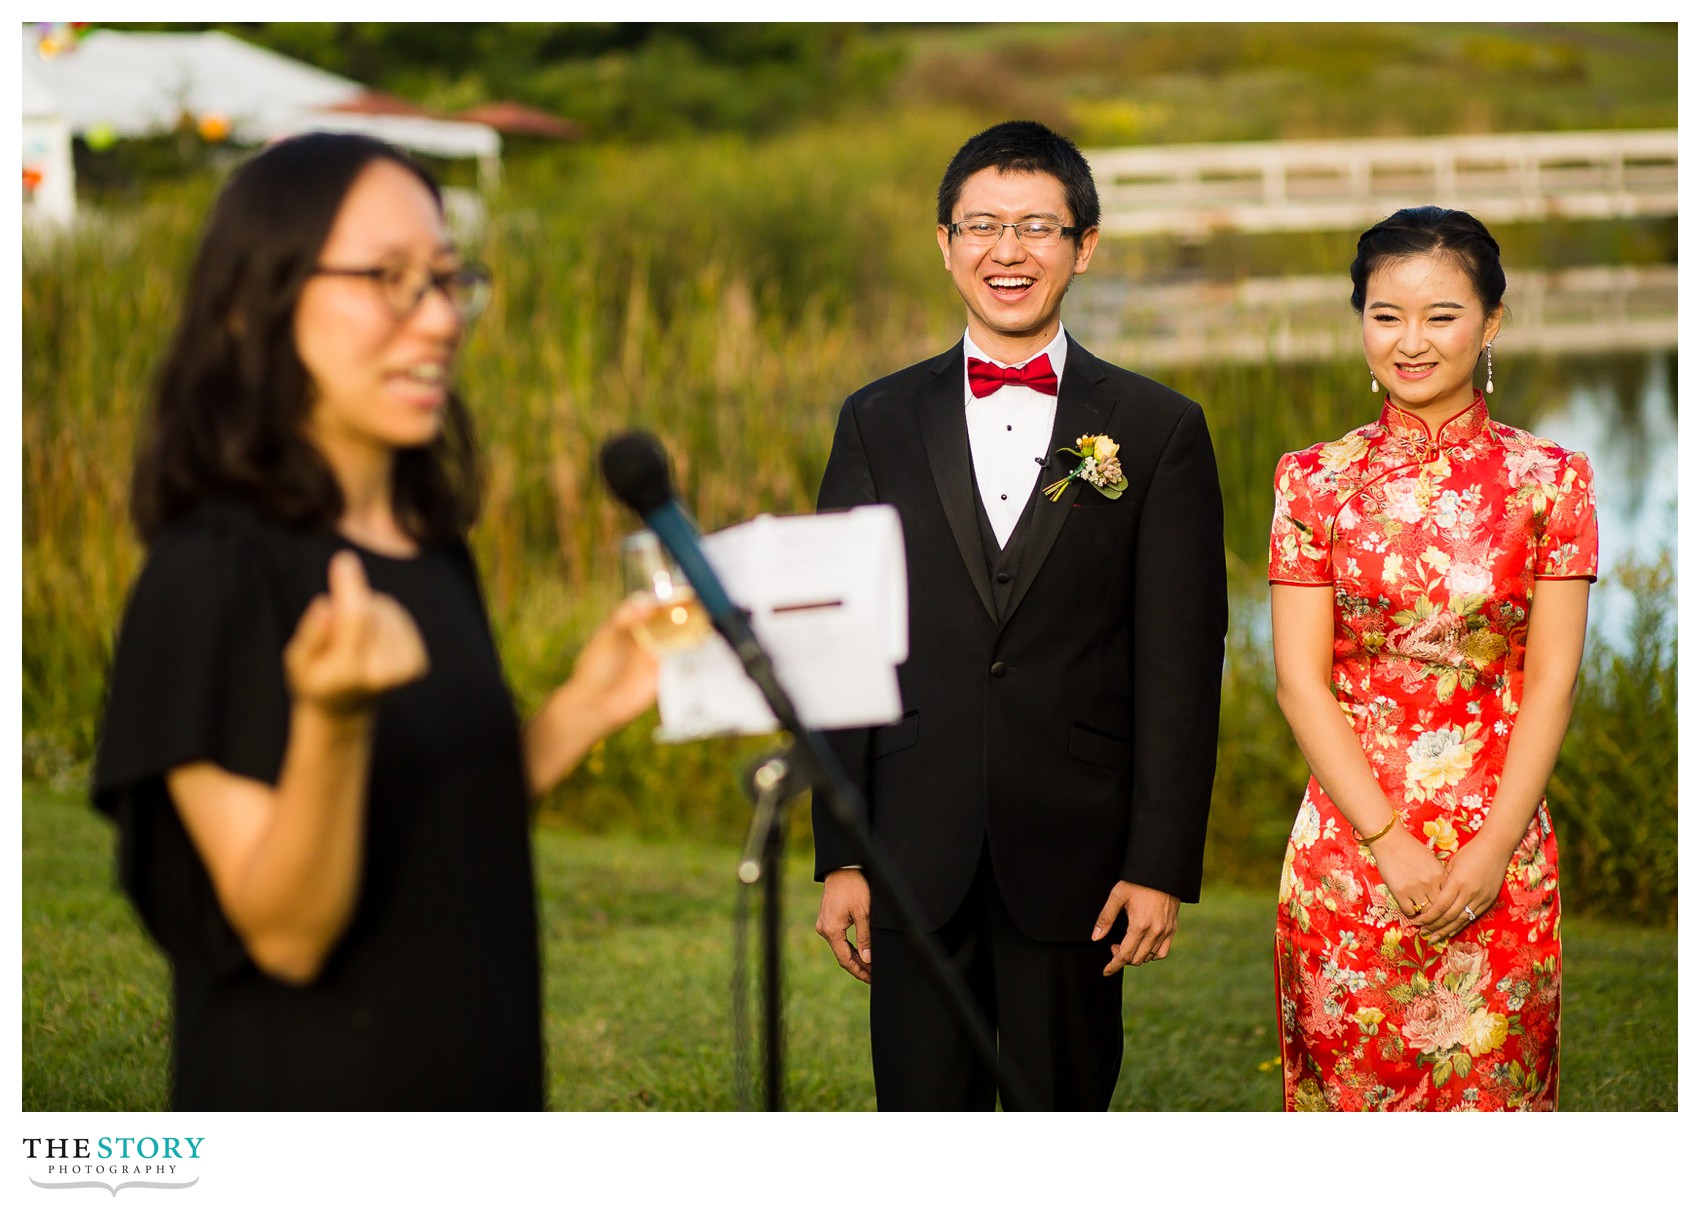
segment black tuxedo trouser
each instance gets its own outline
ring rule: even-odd
[[[1020,1074],[1038,1107],[1018,1108],[1005,1092],[1006,1110],[1107,1110],[1122,1059],[1121,973],[1106,978],[1101,972],[1112,956],[1110,945],[1126,928],[1120,919],[1105,940],[1059,943],[1034,941],[1016,929],[1000,895],[989,854],[983,850],[973,886],[958,911],[932,938],[963,979],[998,1041],[999,1055]],[[998,1093],[994,1074],[977,1052],[902,931],[880,928],[875,904],[870,1030],[877,1101],[881,1111],[991,1111]]]

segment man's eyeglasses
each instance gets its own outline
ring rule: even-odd
[[[400,319],[411,315],[432,288],[442,291],[464,323],[471,322],[484,310],[489,298],[492,278],[489,269],[475,262],[466,262],[452,269],[434,270],[416,263],[394,264],[360,268],[314,266],[313,274],[369,279],[377,285],[386,301]]]
[[[1030,220],[1013,223],[1005,223],[983,218],[975,218],[948,224],[948,230],[966,243],[979,245],[996,243],[1001,240],[1004,228],[1013,228],[1019,242],[1028,247],[1044,247],[1054,245],[1064,236],[1072,237],[1078,234],[1079,228],[1043,220]]]

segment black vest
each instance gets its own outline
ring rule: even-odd
[[[1006,544],[1000,548],[996,535],[988,516],[978,484],[977,473],[971,476],[976,516],[985,560],[992,588],[998,621],[1001,625],[1007,618],[1009,602],[1020,571],[1026,545],[1024,541],[1032,530],[1030,523],[1037,501],[1043,496],[1038,490],[1038,475],[1029,491],[1028,499]]]

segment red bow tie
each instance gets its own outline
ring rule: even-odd
[[[1047,354],[1042,354],[1022,366],[1001,367],[992,362],[971,357],[967,358],[967,371],[970,390],[976,398],[988,396],[1006,384],[1017,384],[1045,394],[1054,395],[1058,394],[1058,380]]]

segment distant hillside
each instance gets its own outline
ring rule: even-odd
[[[516,100],[582,124],[592,140],[659,140],[707,131],[763,135],[822,120],[889,121],[923,110],[965,111],[988,121],[1018,115],[1046,120],[1087,145],[1514,130],[1667,127],[1677,122],[1677,25],[1225,23],[872,25],[844,23],[230,23],[216,27],[446,113],[498,100]],[[116,28],[209,28],[155,23]]]

